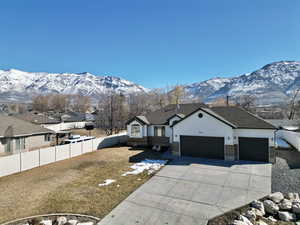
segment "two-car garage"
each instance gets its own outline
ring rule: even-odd
[[[180,151],[182,156],[186,156],[206,158],[215,159],[224,159],[225,155],[224,148],[225,150],[224,141],[224,137],[217,137],[195,136],[188,136],[182,135],[184,136],[180,136]],[[252,161],[269,162],[269,144],[267,138],[260,138],[238,137],[238,146],[237,144],[238,152],[236,156],[236,159],[248,161]]]
[[[273,160],[269,157],[274,155],[269,152],[274,146],[274,133],[276,129],[275,127],[261,119],[243,110],[236,107],[222,107],[220,108],[202,108],[178,121],[173,127],[173,140],[174,152],[181,156],[187,156],[213,159],[234,160],[269,162]]]

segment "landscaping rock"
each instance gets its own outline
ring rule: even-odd
[[[255,208],[251,208],[245,212],[244,215],[246,217],[250,220],[254,221],[255,219],[256,221],[257,216],[263,217],[265,214],[266,213],[261,211],[261,210]]]
[[[92,222],[85,222],[81,223],[77,223],[77,225],[94,225],[94,223]]]
[[[248,224],[242,221],[238,220],[234,220],[232,224],[230,225],[248,225]]]
[[[263,202],[264,206],[266,212],[274,215],[278,213],[277,212],[279,211],[279,206],[272,201],[270,200],[266,200]]]
[[[56,219],[57,225],[63,225],[67,223],[67,218],[63,216],[59,217]]]
[[[300,203],[296,202],[294,202],[292,206],[292,211],[293,213],[300,214]]]
[[[263,203],[260,201],[256,200],[252,202],[251,201],[251,205],[254,209],[255,208],[259,210],[264,214],[265,214],[265,209]]]
[[[268,196],[269,199],[276,203],[277,203],[281,202],[284,198],[284,195],[280,192],[276,192],[271,194]]]
[[[255,208],[250,208],[252,209],[247,210],[244,214],[245,217],[252,221],[255,221],[257,216],[254,210],[251,210]]]
[[[242,221],[243,222],[248,225],[253,225],[251,221],[247,218],[244,216],[240,215],[238,218],[238,220]]]
[[[273,222],[276,222],[277,221],[274,217],[270,216],[268,217],[267,218],[267,219]]]
[[[52,220],[42,220],[40,223],[40,224],[47,225],[52,225]]]
[[[293,202],[300,202],[299,194],[297,193],[288,193],[287,195],[286,193],[286,198],[292,201]]]
[[[290,210],[292,207],[292,201],[287,199],[283,199],[279,204],[279,208],[282,210]]]
[[[262,220],[260,220],[256,222],[256,225],[269,225],[267,223]]]
[[[290,221],[295,221],[296,219],[296,215],[292,213],[288,212],[279,211],[278,214],[279,218],[283,221],[289,222]]]
[[[34,218],[28,221],[29,225],[39,225],[41,223],[42,219],[41,217],[38,217]]]
[[[69,220],[68,223],[70,223],[72,225],[77,225],[78,221],[79,220],[76,220],[72,219],[74,220]]]

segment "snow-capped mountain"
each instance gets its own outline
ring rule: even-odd
[[[28,72],[13,69],[9,70],[0,70],[0,102],[4,102],[19,101],[23,102],[30,101],[33,94],[48,94],[52,93],[75,94],[90,96],[95,99],[104,93],[113,90],[126,94],[137,92],[147,92],[148,89],[129,81],[117,77],[107,76],[98,76],[88,73],[38,73]],[[200,98],[206,102],[209,102],[228,95],[232,98],[247,94],[256,95],[259,104],[268,104],[285,102],[293,92],[300,87],[300,62],[294,61],[281,61],[269,64],[251,73],[228,78],[217,77],[201,82],[185,85],[186,90],[190,98]]]
[[[232,98],[247,94],[255,95],[259,103],[266,104],[284,102],[294,90],[300,88],[300,62],[294,61],[282,61],[269,64],[254,72],[230,78],[216,78],[186,86],[187,91],[191,97],[201,97],[206,101],[212,101],[218,98],[228,95]]]
[[[95,98],[98,96],[111,90],[126,94],[137,92],[145,92],[147,89],[132,82],[117,77],[107,76],[98,76],[88,73],[49,73],[41,72],[37,73],[31,72],[27,72],[14,69],[8,70],[0,70],[0,101],[29,101],[34,94],[48,94],[52,93],[71,94],[78,94],[88,96]]]

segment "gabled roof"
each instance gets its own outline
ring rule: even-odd
[[[0,137],[11,136],[29,136],[35,134],[41,134],[54,133],[53,131],[42,127],[40,125],[36,125],[32,123],[19,119],[15,117],[9,116],[0,115]]]
[[[183,114],[176,114],[172,115],[170,118],[169,117],[167,121],[169,121],[173,118],[175,117],[179,117],[181,119],[185,117],[185,115]]]
[[[139,121],[143,124],[160,125],[167,124],[169,120],[175,116],[179,116],[181,119],[175,124],[177,124],[189,117],[191,115],[200,110],[201,110],[233,128],[258,129],[276,129],[276,127],[264,120],[238,107],[232,106],[209,107],[204,104],[200,103],[191,103],[189,104],[169,105],[159,110],[149,113],[144,116],[138,116],[131,119],[127,124],[135,119]]]
[[[233,128],[237,128],[236,126],[229,121],[212,111],[210,108],[203,108],[201,107],[194,111],[189,114],[183,118],[181,120],[177,121],[172,125],[170,126],[172,127],[176,125],[189,117],[194,114],[200,111],[201,111],[211,116],[225,124]]]
[[[232,106],[225,106],[223,107],[201,108],[200,108],[184,118],[179,121],[174,125],[176,125],[187,118],[191,115],[199,111],[199,110],[203,111],[224,123],[232,127],[232,128],[257,129],[277,129],[273,125],[258,117],[238,107]]]
[[[18,114],[14,116],[16,117],[23,120],[31,122],[37,124],[55,124],[60,123],[60,120],[54,117],[46,115],[47,114],[42,113],[38,113],[26,112],[28,113]]]
[[[74,112],[66,112],[68,113],[64,113],[61,115],[61,119],[65,122],[81,122],[86,120],[86,117],[84,113]]]
[[[189,104],[180,104],[176,105],[176,104],[169,105],[165,107],[162,109],[146,114],[145,116],[149,122],[151,124],[156,125],[160,125],[168,123],[168,119],[175,115],[176,114],[181,115],[181,117],[185,116],[191,113],[201,107],[207,107],[205,104],[201,103],[191,103]]]
[[[238,128],[255,129],[276,129],[276,127],[259,117],[252,114],[241,108],[232,106],[227,106],[229,107],[213,107],[210,109],[233,124]]]
[[[137,121],[143,125],[149,125],[150,124],[147,119],[143,116],[138,116],[134,117],[125,123],[127,124],[131,123],[133,121]]]

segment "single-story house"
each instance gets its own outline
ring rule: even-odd
[[[49,125],[58,124],[62,121],[60,119],[47,114],[48,113],[32,112],[27,112],[25,113],[13,115],[16,117],[20,119],[28,121],[35,124],[42,125]]]
[[[276,127],[262,119],[238,107],[232,106],[209,107],[203,104],[181,104],[177,105],[170,105],[164,108],[148,114],[140,116],[136,116],[127,122],[127,130],[129,137],[128,144],[133,146],[142,145],[150,146],[158,149],[165,146],[171,148],[173,154],[181,156],[187,156],[217,159],[234,160],[259,161],[268,162],[273,161],[274,154],[273,150],[275,145],[274,138]]]
[[[43,147],[47,147],[51,145],[53,135],[54,131],[41,127],[40,125],[36,125],[27,121],[22,120],[15,117],[9,116],[0,115],[0,154],[11,154]]]

